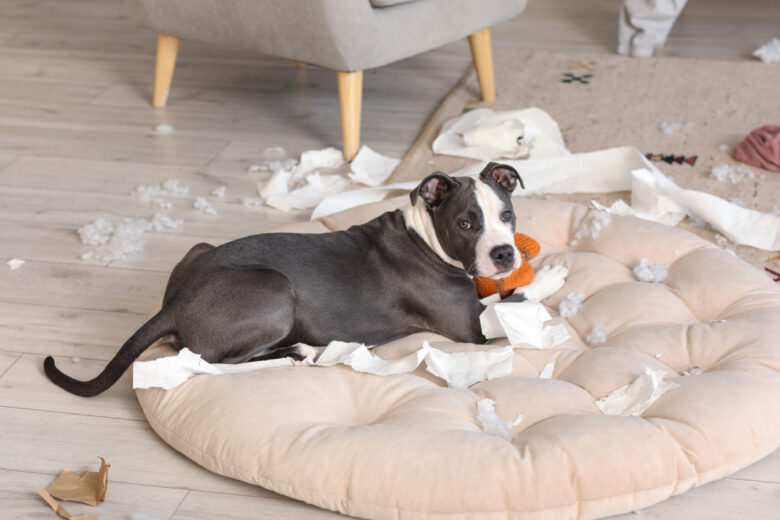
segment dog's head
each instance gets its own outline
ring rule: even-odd
[[[515,169],[507,165],[491,162],[478,175],[471,177],[452,177],[441,172],[436,172],[428,176],[410,194],[411,204],[404,212],[407,227],[413,230],[446,262],[463,268],[469,275],[499,278],[520,267],[522,259],[514,243],[515,217],[510,197],[518,184],[524,188],[522,180]]]

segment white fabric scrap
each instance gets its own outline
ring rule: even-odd
[[[605,397],[596,401],[596,405],[604,415],[611,415],[636,416],[640,415],[651,405],[667,391],[680,385],[670,381],[664,381],[665,371],[646,368],[644,373],[638,377],[630,384],[612,391]]]
[[[16,270],[20,268],[25,262],[26,264],[25,260],[20,259],[16,258],[11,258],[7,263],[7,264],[11,270]]]
[[[218,213],[216,209],[212,205],[205,197],[196,197],[193,203],[193,207],[198,210],[207,214],[216,216]]]
[[[488,161],[501,158],[507,159],[553,157],[570,155],[563,142],[563,137],[557,124],[546,112],[537,108],[498,112],[484,108],[469,111],[444,123],[440,133],[432,144],[433,152],[439,154],[467,157]]]
[[[364,144],[350,164],[351,172],[348,177],[354,182],[363,184],[368,186],[377,187],[383,184],[390,176],[400,162],[400,160],[384,156],[376,152]]]
[[[555,362],[549,362],[543,367],[539,374],[539,378],[544,379],[551,379],[554,372],[555,366]]]
[[[501,337],[507,337],[511,345],[517,346],[521,345],[526,348],[548,349],[563,343],[570,337],[565,327],[561,324],[550,326],[543,325],[552,318],[543,305],[538,302],[525,301],[521,302],[496,303],[488,305],[479,318],[483,335],[489,339]]]
[[[653,262],[648,257],[642,257],[639,264],[633,269],[633,271],[638,281],[656,283],[661,283],[666,279],[668,272],[668,266],[663,264]]]
[[[606,329],[604,325],[598,324],[594,324],[594,325],[590,332],[587,334],[586,339],[587,343],[594,346],[606,343]]]
[[[425,359],[427,371],[447,382],[449,386],[457,388],[466,388],[478,382],[508,375],[512,372],[513,347],[509,346],[487,351],[475,351],[447,353],[432,347],[425,341],[421,350],[427,352]]]
[[[497,414],[495,410],[495,401],[488,398],[482,398],[477,404],[476,419],[482,428],[484,433],[492,435],[511,441],[515,435],[512,428],[522,422],[522,414],[519,414],[515,420],[511,422],[503,421]]]
[[[780,39],[776,38],[763,45],[754,51],[753,55],[765,63],[780,63]]]
[[[585,299],[585,293],[580,293],[570,292],[566,297],[559,305],[559,315],[563,318],[569,319],[575,316],[579,311]]]

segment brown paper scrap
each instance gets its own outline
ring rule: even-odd
[[[106,462],[102,457],[98,457],[101,461],[101,466],[98,472],[73,473],[66,468],[47,489],[48,493],[55,498],[62,500],[79,502],[94,506],[102,503],[105,499],[108,481],[107,473],[110,466]]]
[[[71,520],[99,520],[99,514],[88,514],[73,516],[66,510],[59,505],[54,498],[53,499],[46,489],[41,488],[37,492],[60,517]]]

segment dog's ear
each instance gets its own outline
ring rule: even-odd
[[[511,166],[494,162],[489,162],[480,174],[480,178],[488,183],[491,178],[493,180],[511,194],[516,187],[518,182],[523,189],[525,189],[524,183],[516,170]]]
[[[439,205],[451,194],[457,183],[454,179],[443,172],[437,171],[424,179],[417,188],[411,191],[410,196],[412,205],[415,205],[419,196],[430,209]]]

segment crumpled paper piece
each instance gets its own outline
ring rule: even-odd
[[[364,144],[350,164],[351,172],[348,176],[354,182],[364,184],[368,186],[375,187],[381,186],[388,179],[400,162],[400,160],[384,156],[376,152]]]
[[[484,108],[469,111],[444,123],[440,133],[432,144],[433,153],[473,158],[484,160],[528,158],[555,157],[569,154],[564,144],[562,135],[556,122],[544,111],[538,108],[497,112]]]
[[[421,350],[428,349],[425,357],[426,371],[446,381],[450,387],[461,388],[466,388],[478,382],[508,375],[512,372],[514,349],[511,345],[506,347],[485,351],[474,351],[447,353],[432,347],[425,341]]]
[[[495,401],[488,398],[484,398],[477,402],[477,410],[475,418],[483,429],[484,433],[492,435],[511,441],[515,435],[512,428],[522,422],[522,414],[518,414],[517,418],[511,422],[503,421],[498,415],[495,410]]]
[[[604,415],[629,415],[636,416],[640,415],[665,393],[679,385],[670,381],[664,381],[665,370],[654,370],[647,367],[644,374],[639,376],[630,384],[612,391],[604,398],[595,401],[596,406],[601,410]]]
[[[517,302],[490,303],[479,317],[483,335],[488,339],[506,337],[513,346],[521,346],[525,348],[548,349],[565,342],[570,337],[565,327],[561,324],[550,326],[543,325],[552,318],[542,303],[530,301]]]
[[[105,499],[108,482],[108,470],[110,466],[102,457],[98,457],[102,464],[97,472],[73,473],[66,468],[47,489],[40,488],[37,492],[57,514],[63,518],[75,520],[95,520],[99,519],[99,514],[72,515],[58,504],[55,498],[61,500],[79,502],[94,506],[102,503]]]

